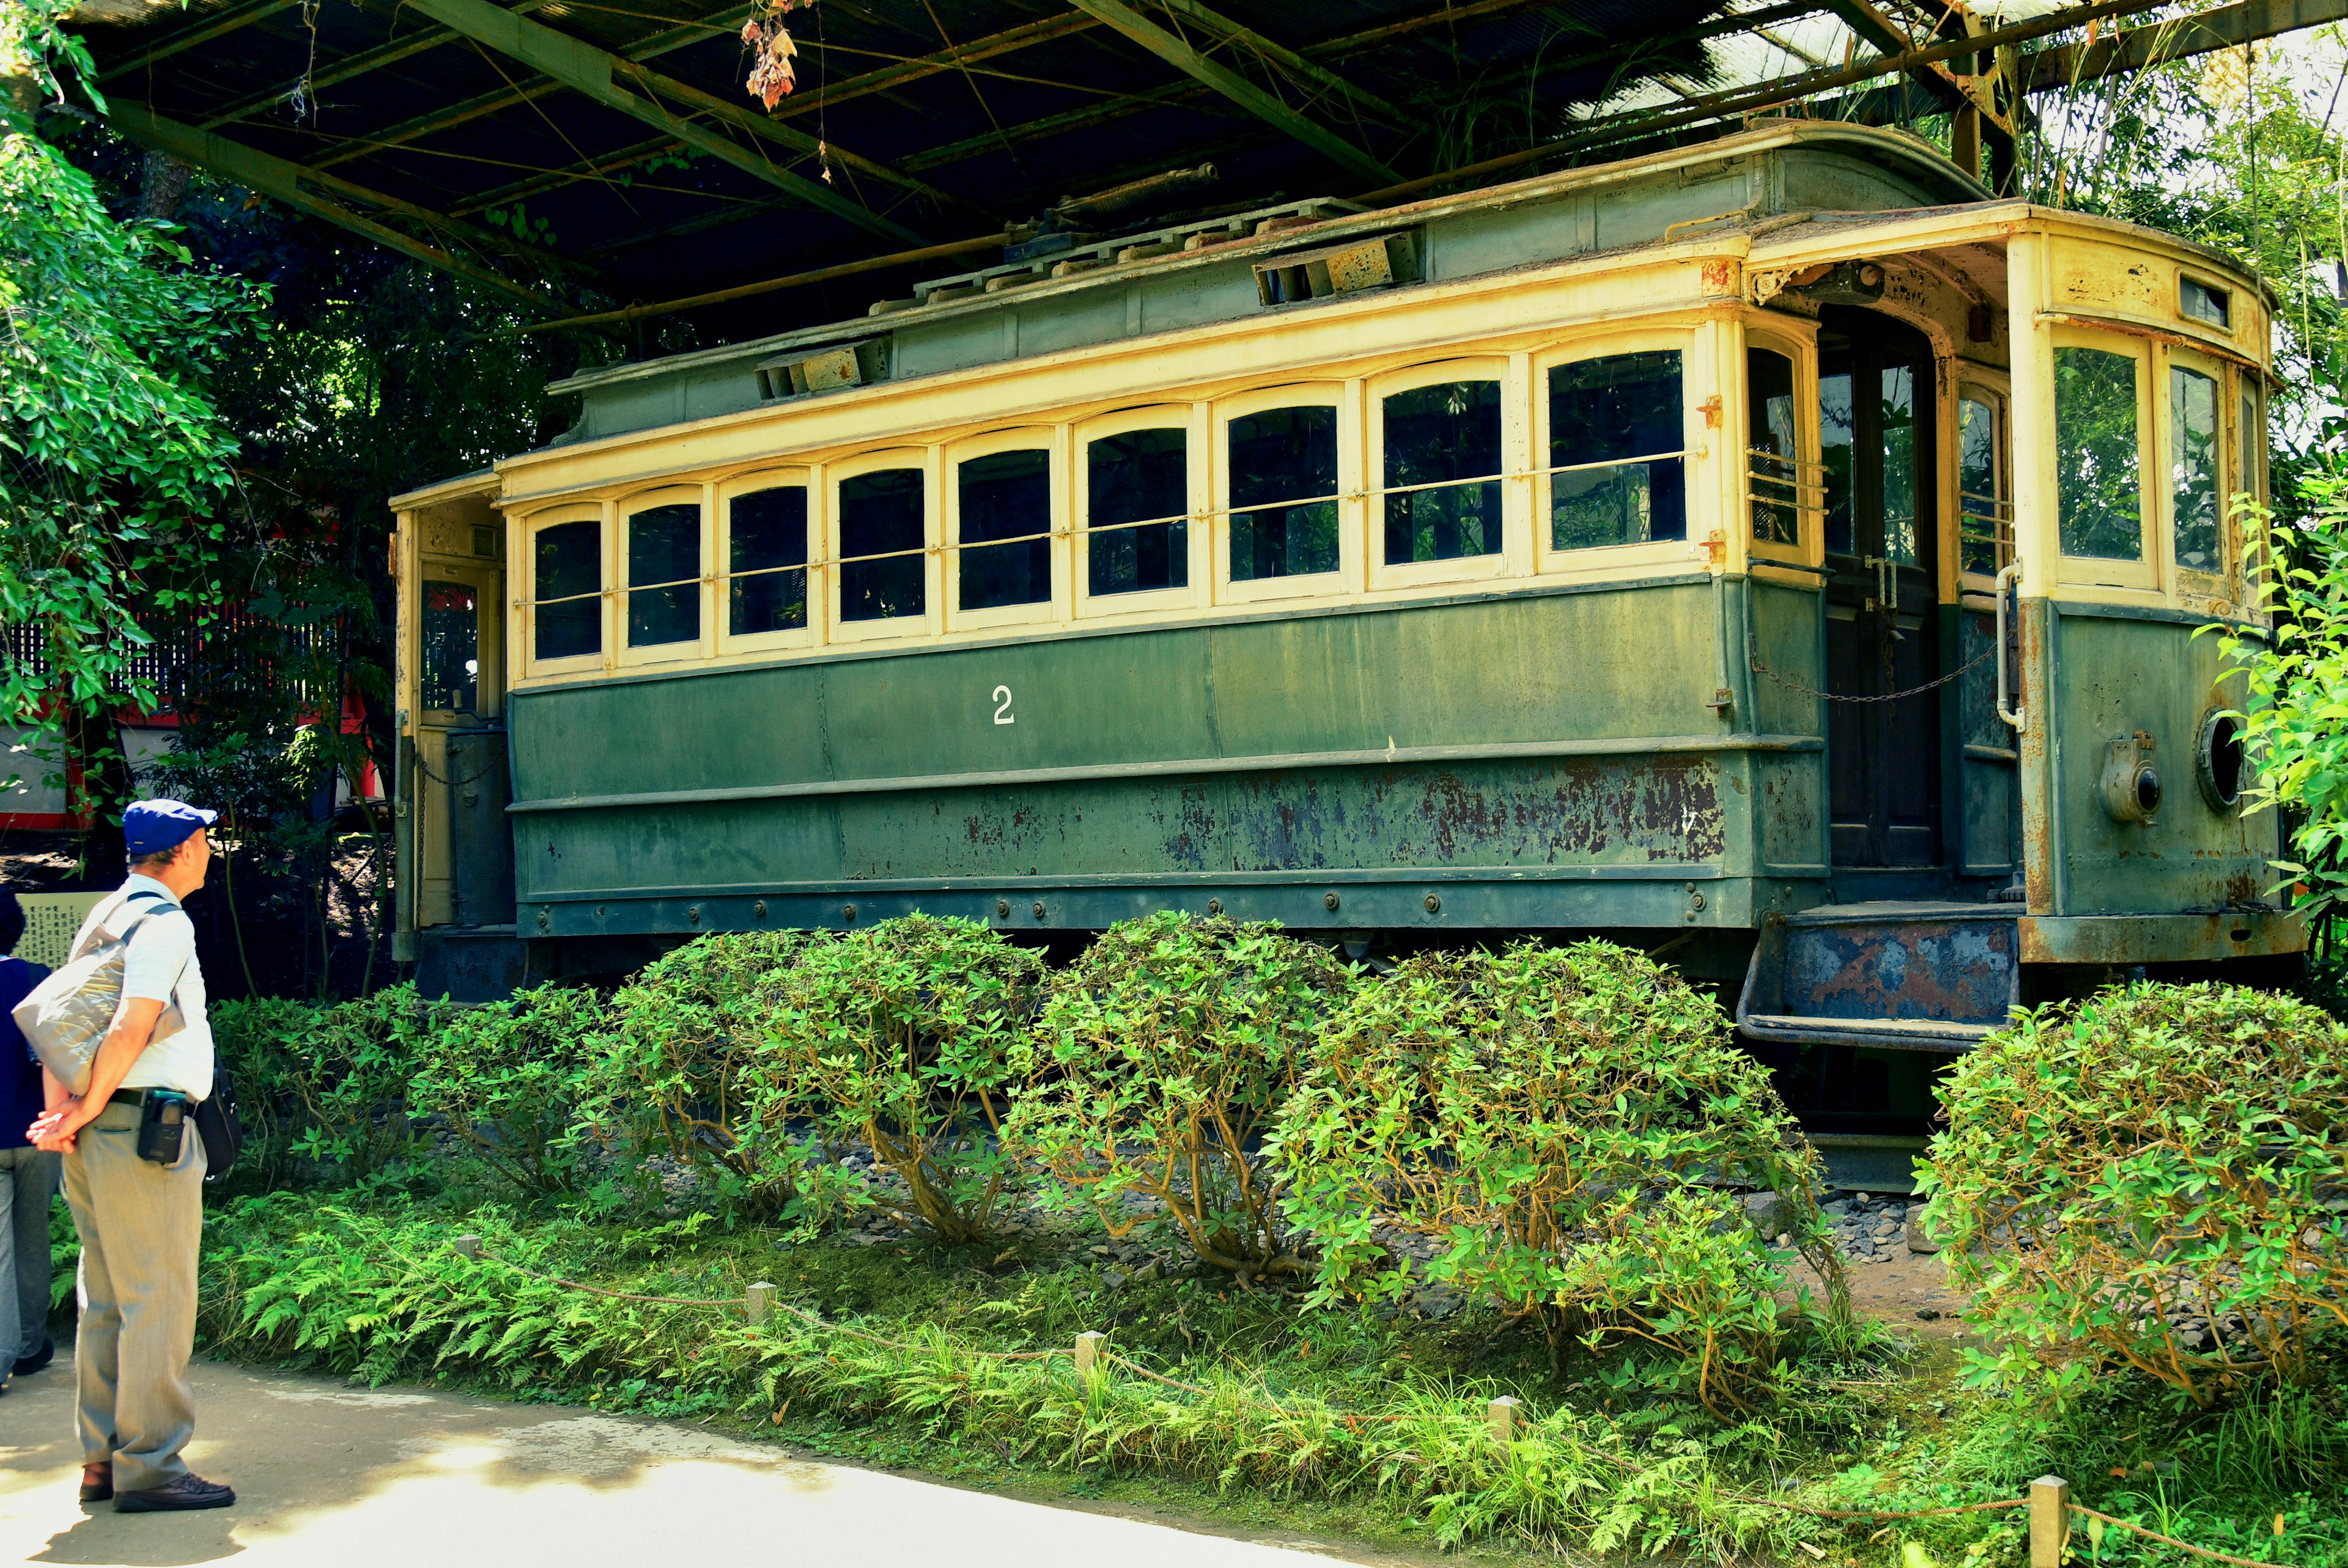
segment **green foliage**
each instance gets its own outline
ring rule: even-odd
[[[1076,962],[1054,976],[1040,1027],[1022,1060],[1023,1090],[1007,1122],[1004,1137],[1017,1154],[1050,1173],[1059,1196],[1090,1203],[1116,1236],[1138,1227],[1174,1232],[1193,1254],[1216,1266],[1253,1275],[1304,1269],[1278,1213],[1276,1184],[1254,1145],[1291,1091],[1312,1034],[1345,998],[1354,977],[1323,947],[1284,936],[1278,927],[1167,912],[1111,927]]]
[[[492,1262],[466,1263],[448,1245],[458,1228],[479,1234],[495,1258],[639,1295],[737,1297],[755,1269],[876,1266],[869,1255],[808,1247],[779,1258],[762,1239],[749,1255],[701,1248],[689,1225],[624,1233],[528,1223],[494,1209],[457,1216],[398,1204],[372,1214],[279,1195],[214,1213],[208,1227],[201,1329],[215,1353],[272,1358],[382,1382],[399,1378],[458,1380],[613,1408],[780,1422],[788,1437],[887,1425],[921,1434],[941,1457],[977,1455],[994,1475],[1007,1465],[1046,1465],[1090,1473],[1178,1476],[1281,1499],[1363,1498],[1414,1520],[1443,1544],[1500,1537],[1541,1550],[1630,1548],[1728,1557],[1786,1548],[1790,1516],[1736,1496],[1766,1483],[1734,1474],[1737,1444],[1678,1429],[1634,1430],[1601,1412],[1529,1400],[1520,1435],[1503,1450],[1492,1442],[1482,1403],[1501,1386],[1452,1383],[1389,1357],[1372,1327],[1314,1316],[1301,1322],[1324,1349],[1251,1364],[1210,1355],[1172,1368],[1195,1394],[1119,1372],[1079,1381],[1066,1356],[1003,1360],[982,1353],[1064,1343],[1071,1322],[1097,1322],[1100,1305],[1062,1273],[980,1282],[985,1296],[953,1292],[922,1313],[877,1274],[871,1286],[889,1305],[855,1326],[897,1345],[855,1339],[779,1312],[767,1328],[750,1328],[739,1315],[593,1296]],[[1292,1337],[1277,1295],[1244,1293],[1278,1338]],[[1218,1342],[1244,1322],[1234,1306]],[[933,1292],[935,1272],[907,1273]]]
[[[2314,1375],[2313,1344],[2323,1331],[2348,1328],[2348,1220],[2339,1139],[2348,1123],[2348,1028],[2294,999],[2230,987],[2137,984],[2078,1003],[2034,1009],[1962,1059],[1941,1091],[1949,1126],[1932,1141],[1925,1185],[1932,1194],[1927,1220],[1945,1245],[1953,1281],[1974,1293],[1973,1318],[2003,1348],[1980,1363],[1982,1375],[2075,1389],[2096,1364],[2123,1364],[2178,1389],[2204,1408],[2247,1378],[2269,1371],[2294,1380]]]
[[[266,294],[237,280],[191,266],[191,255],[161,224],[115,221],[89,178],[34,132],[25,106],[0,101],[0,625],[38,629],[43,657],[26,660],[13,645],[0,649],[0,714],[17,723],[51,723],[57,692],[82,709],[155,702],[131,661],[149,641],[139,616],[182,614],[219,596],[211,569],[224,529],[212,517],[232,485],[237,439],[200,388],[235,338],[252,332]],[[67,7],[56,0],[0,0],[0,77],[30,68],[47,77],[52,57],[88,81],[88,57],[54,26]]]
[[[998,1141],[1015,1050],[1042,993],[1043,964],[1037,954],[1013,946],[979,922],[915,915],[808,948],[787,971],[757,1112],[765,1138],[783,1137],[790,1118],[805,1118],[826,1144],[864,1140],[897,1182],[866,1184],[848,1196],[924,1225],[943,1240],[968,1241],[984,1234],[1014,1171]]]
[[[2272,536],[2263,509],[2245,506],[2236,513],[2252,539],[2247,556],[2254,563],[2274,549],[2273,569],[2260,575],[2259,607],[2274,616],[2271,637],[2221,633],[2219,645],[2240,681],[2243,744],[2257,771],[2245,792],[2247,805],[2280,805],[2288,812],[2294,860],[2277,866],[2307,890],[2300,901],[2315,918],[2348,894],[2348,474],[2305,476],[2301,486],[2314,506],[2313,524],[2308,530]]]
[[[760,1217],[782,1214],[796,1194],[804,1164],[801,1139],[767,1133],[766,1103],[779,1081],[771,1036],[788,968],[809,948],[830,939],[821,932],[785,931],[704,936],[649,965],[611,999],[609,1040],[595,1070],[593,1100],[583,1113],[634,1154],[658,1150],[695,1169],[708,1202]]]
[[[551,985],[520,992],[508,1002],[449,1009],[418,1050],[408,1098],[413,1115],[439,1117],[478,1159],[521,1192],[541,1196],[572,1192],[581,1182],[582,1149],[572,1134],[574,1112],[590,1094],[589,1076],[607,1020],[604,1006],[592,990]]]
[[[219,1003],[210,1013],[217,1050],[236,1083],[240,1112],[250,1137],[239,1170],[263,1184],[280,1184],[296,1176],[304,1165],[324,1165],[347,1180],[379,1173],[409,1146],[408,1095],[418,1061],[450,1010],[424,1004],[408,984],[325,1009],[273,998]]]
[[[1422,954],[1358,992],[1322,1033],[1312,1066],[1275,1135],[1291,1214],[1321,1245],[1320,1299],[1344,1294],[1398,1300],[1414,1287],[1410,1270],[1379,1233],[1385,1227],[1431,1239],[1437,1249],[1426,1273],[1519,1315],[1540,1314],[1555,1337],[1609,1327],[1643,1334],[1695,1358],[1694,1380],[1715,1406],[1736,1406],[1771,1355],[1756,1308],[1716,1295],[1725,1279],[1776,1288],[1775,1266],[1758,1276],[1729,1252],[1666,1250],[1704,1278],[1650,1283],[1628,1296],[1581,1258],[1622,1259],[1691,1217],[1684,1202],[1650,1218],[1641,1200],[1707,1183],[1776,1189],[1784,1223],[1829,1287],[1835,1321],[1848,1321],[1839,1269],[1814,1204],[1818,1163],[1758,1065],[1735,1049],[1716,1003],[1641,955],[1595,941],[1559,949],[1521,943],[1501,953]]]

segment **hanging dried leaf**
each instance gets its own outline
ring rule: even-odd
[[[746,88],[770,111],[795,87],[794,56],[797,48],[783,21],[787,14],[814,0],[768,0],[746,21],[740,40],[752,57]]]

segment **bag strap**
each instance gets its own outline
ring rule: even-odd
[[[127,906],[133,900],[141,898],[154,900],[159,907],[139,910],[139,918],[123,931],[121,939],[127,944],[137,928],[149,918],[167,912],[185,913],[183,907],[165,895],[141,888],[122,895],[122,903]],[[179,1007],[178,991],[188,965],[193,958],[192,947],[188,958],[184,959],[179,972],[175,975],[167,1006]]]

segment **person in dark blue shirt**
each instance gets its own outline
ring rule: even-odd
[[[9,1014],[49,972],[46,968],[12,957],[0,958],[0,1392],[5,1392],[9,1373],[30,1374],[47,1366],[55,1352],[46,1332],[51,1285],[49,1217],[52,1198],[58,1187],[63,1156],[31,1147],[26,1131],[46,1108],[40,1064]],[[0,953],[12,952],[23,938],[26,920],[15,892],[0,888]]]

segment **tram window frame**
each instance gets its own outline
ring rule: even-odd
[[[819,646],[828,606],[823,497],[824,490],[816,470],[807,466],[759,470],[730,477],[716,486],[716,537],[713,557],[715,583],[713,615],[718,657]],[[805,548],[806,611],[802,626],[763,632],[734,633],[731,624],[732,589],[736,574],[733,571],[733,506],[742,497],[794,487],[805,492],[807,514]],[[762,576],[794,570],[788,566],[739,575]]]
[[[2158,593],[2162,585],[2168,500],[2165,495],[2167,465],[2157,456],[2164,451],[2165,402],[2155,391],[2163,384],[2148,342],[2116,333],[2064,326],[2054,331],[2047,364],[2055,446],[2048,467],[2054,504],[2048,524],[2052,528],[2060,582],[2121,590]],[[2126,359],[2135,365],[2137,402],[2136,432],[2139,533],[2137,559],[2074,555],[2064,548],[2062,491],[2059,363],[2050,356],[2065,349],[2094,350]]]
[[[1724,382],[1733,375],[1737,395],[1733,417],[1725,417],[1723,436],[1734,441],[1737,504],[1732,532],[1751,563],[1819,567],[1824,564],[1823,468],[1819,445],[1818,356],[1814,341],[1748,325],[1738,344],[1733,367],[1722,366],[1715,379]],[[1776,354],[1790,363],[1796,447],[1790,504],[1795,510],[1796,537],[1793,542],[1758,538],[1754,531],[1756,507],[1785,487],[1772,485],[1766,494],[1756,486],[1756,466],[1751,436],[1753,407],[1751,357],[1756,351]]]
[[[1227,396],[1212,405],[1210,456],[1212,482],[1208,533],[1214,569],[1213,590],[1216,602],[1241,603],[1353,591],[1362,582],[1362,436],[1358,382],[1314,381],[1254,389]],[[1232,567],[1232,524],[1238,510],[1232,501],[1231,425],[1258,415],[1289,408],[1333,409],[1335,418],[1335,487],[1337,561],[1328,571],[1248,579],[1234,576]]]
[[[823,472],[827,641],[836,644],[934,636],[942,628],[942,569],[940,449],[936,446],[899,446],[862,453],[826,464]],[[849,620],[843,600],[851,574],[842,535],[841,487],[850,480],[879,472],[914,469],[922,476],[922,541],[918,550],[922,564],[923,610],[916,614],[870,620]],[[894,558],[916,553],[910,548],[888,553]]]
[[[613,508],[602,503],[573,503],[530,514],[521,520],[521,554],[518,575],[521,579],[520,627],[522,667],[529,680],[572,675],[601,674],[609,667],[614,645],[613,608],[617,596],[613,589]],[[592,653],[542,659],[537,653],[537,627],[541,602],[538,582],[538,536],[549,528],[582,522],[594,523],[598,548],[598,587],[593,595],[597,604],[598,646]],[[543,602],[572,602],[592,597],[582,594]]]
[[[2179,589],[2203,595],[2223,597],[2227,590],[2233,530],[2227,515],[2227,477],[2236,467],[2228,437],[2230,425],[2227,409],[2230,380],[2225,365],[2211,357],[2172,347],[2158,356],[2159,482],[2164,505],[2163,531]],[[2183,559],[2176,474],[2180,433],[2176,425],[2179,372],[2199,376],[2211,385],[2214,452],[2210,455],[2216,513],[2213,569],[2190,566]]]
[[[712,607],[712,518],[705,486],[672,484],[620,497],[613,508],[610,557],[615,589],[611,620],[614,668],[628,669],[708,658],[715,649]],[[667,507],[694,507],[696,570],[692,577],[661,579],[640,585],[633,581],[632,525],[635,518]],[[635,593],[688,588],[696,611],[695,636],[675,641],[639,645],[631,642],[633,598]]]
[[[1993,592],[1996,572],[2017,559],[2014,531],[2014,461],[2010,386],[2005,377],[1967,365],[1960,378],[1952,413],[1949,481],[1953,489],[1958,523],[1952,553],[1961,586],[1983,592]],[[1993,496],[1983,497],[1967,490],[1964,484],[1964,405],[1971,401],[1991,409],[1993,431]],[[1992,569],[1984,574],[1969,564],[1967,548],[1977,521],[1995,524]],[[1992,509],[1986,513],[1976,510],[1977,503],[1987,500]]]
[[[1692,390],[1714,381],[1706,334],[1669,329],[1615,333],[1579,340],[1534,354],[1529,365],[1530,423],[1528,467],[1531,472],[1529,525],[1536,571],[1548,576],[1613,575],[1624,569],[1683,565],[1700,533],[1706,510],[1698,466],[1706,447],[1704,415]],[[1612,545],[1560,547],[1554,543],[1554,484],[1560,476],[1543,471],[1550,467],[1550,373],[1562,366],[1591,361],[1671,351],[1680,355],[1681,446],[1676,454],[1649,454],[1608,465],[1621,467],[1638,461],[1675,460],[1681,465],[1684,525],[1680,536]]]
[[[2247,537],[2250,523],[2233,511],[2233,497],[2247,491],[2261,507],[2269,505],[2269,438],[2264,385],[2256,372],[2238,367],[2231,381],[2231,402],[2234,422],[2235,487],[2228,492],[2227,512],[2232,546],[2228,569],[2229,581],[2240,602],[2248,605],[2252,598],[2251,584],[2256,574],[2263,569],[2266,559],[2264,539]]]
[[[1068,579],[1068,468],[1065,426],[1038,425],[992,432],[947,444],[942,450],[941,497],[943,510],[942,577],[944,586],[943,619],[949,631],[1048,622],[1066,615]],[[1048,577],[1046,594],[1039,600],[974,610],[962,608],[961,468],[963,463],[1005,452],[1042,451],[1047,461],[1048,497],[1043,532],[1045,540]]]
[[[1392,590],[1459,582],[1479,582],[1523,575],[1529,561],[1529,518],[1523,481],[1530,456],[1529,354],[1463,356],[1413,364],[1369,379],[1365,387],[1366,437],[1360,490],[1364,499],[1363,548],[1372,590]],[[1386,520],[1385,402],[1389,397],[1430,386],[1484,380],[1498,384],[1499,466],[1491,481],[1498,485],[1500,513],[1498,549],[1426,561],[1387,562],[1385,550]],[[1484,482],[1483,476],[1445,486]]]
[[[1071,540],[1069,586],[1076,619],[1122,618],[1162,611],[1198,609],[1209,603],[1213,590],[1212,530],[1201,507],[1210,492],[1210,450],[1213,436],[1210,404],[1169,403],[1118,409],[1069,425],[1068,510]],[[1093,442],[1142,430],[1174,428],[1185,432],[1186,509],[1180,516],[1186,526],[1185,583],[1177,587],[1096,595],[1091,589],[1089,448]]]

